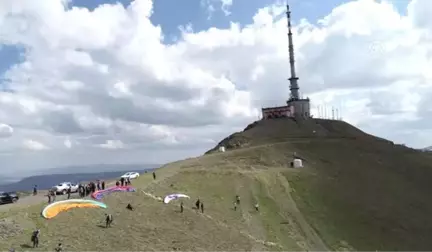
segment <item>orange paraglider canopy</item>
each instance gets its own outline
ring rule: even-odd
[[[55,202],[45,207],[43,211],[42,212],[43,217],[47,219],[50,219],[56,216],[61,212],[69,210],[73,208],[107,208],[107,207],[104,203],[92,200],[74,199],[70,199],[72,200],[66,200]]]

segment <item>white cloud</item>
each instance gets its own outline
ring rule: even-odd
[[[58,165],[114,162],[161,162],[202,153],[230,133],[243,128],[258,117],[261,106],[282,105],[289,95],[286,20],[276,17],[285,10],[283,5],[274,5],[258,10],[250,25],[232,23],[229,29],[212,29],[196,32],[191,29],[184,29],[181,40],[171,45],[163,45],[161,28],[151,23],[152,5],[150,0],[137,0],[125,9],[121,4],[100,6],[91,12],[82,8],[65,9],[61,0],[48,0],[40,2],[4,0],[0,2],[0,44],[19,45],[25,48],[24,61],[11,67],[4,76],[13,92],[0,92],[0,123],[13,126],[13,135],[8,127],[0,126],[0,152],[12,154],[0,156],[0,164],[10,167],[31,170]],[[305,20],[295,23],[294,38],[301,92],[312,98],[315,116],[319,113],[317,107],[326,107],[330,116],[332,106],[337,107],[343,118],[369,132],[417,147],[432,145],[430,111],[432,48],[432,25],[427,14],[432,5],[430,1],[414,0],[409,4],[407,16],[400,15],[388,2],[379,3],[371,0],[360,0],[338,6],[317,24],[312,24]],[[23,144],[29,149],[46,149],[42,152],[32,152],[22,148]],[[298,18],[300,14],[293,9],[293,17]]]
[[[69,149],[72,148],[72,143],[70,139],[68,138],[64,140],[64,146]]]
[[[48,147],[44,145],[44,144],[34,140],[28,139],[30,140],[25,140],[23,143],[24,148],[28,149],[29,150],[35,151],[46,150],[48,149]]]
[[[208,12],[208,19],[211,19],[214,12],[219,8],[223,12],[225,16],[230,16],[231,14],[230,9],[233,3],[233,0],[201,0],[201,6],[205,7],[207,12]]]
[[[124,148],[124,144],[119,140],[106,140],[106,142],[102,144],[98,145],[102,148],[109,149],[120,149]]]
[[[9,125],[0,123],[0,138],[7,138],[11,137],[14,131],[12,127]]]

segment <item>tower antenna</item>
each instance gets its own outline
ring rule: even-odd
[[[296,74],[295,63],[293,40],[291,24],[291,12],[289,8],[289,5],[287,3],[287,13],[286,11],[288,26],[288,41],[289,57],[290,67],[291,77],[289,78],[290,84],[290,90],[291,94],[290,96],[290,100],[299,100],[299,92],[298,79],[299,79]]]

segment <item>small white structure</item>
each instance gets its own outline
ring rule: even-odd
[[[293,160],[293,167],[296,168],[301,168],[303,167],[302,160],[297,158]]]
[[[219,148],[219,152],[225,152],[225,147],[224,146],[220,146]]]

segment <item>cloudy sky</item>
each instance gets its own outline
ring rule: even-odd
[[[288,97],[288,59],[284,2],[267,0],[137,0],[133,1],[95,0],[1,0],[0,5],[0,161],[2,174],[27,174],[43,168],[71,165],[109,163],[160,163],[201,154],[230,133],[241,129],[258,118],[261,106],[282,105]],[[370,133],[414,147],[432,146],[432,18],[432,0],[392,1],[292,0],[290,4],[293,12],[297,65],[302,95],[311,97],[315,116],[322,114],[318,109],[326,107],[330,116],[332,106],[338,109],[343,119]]]

